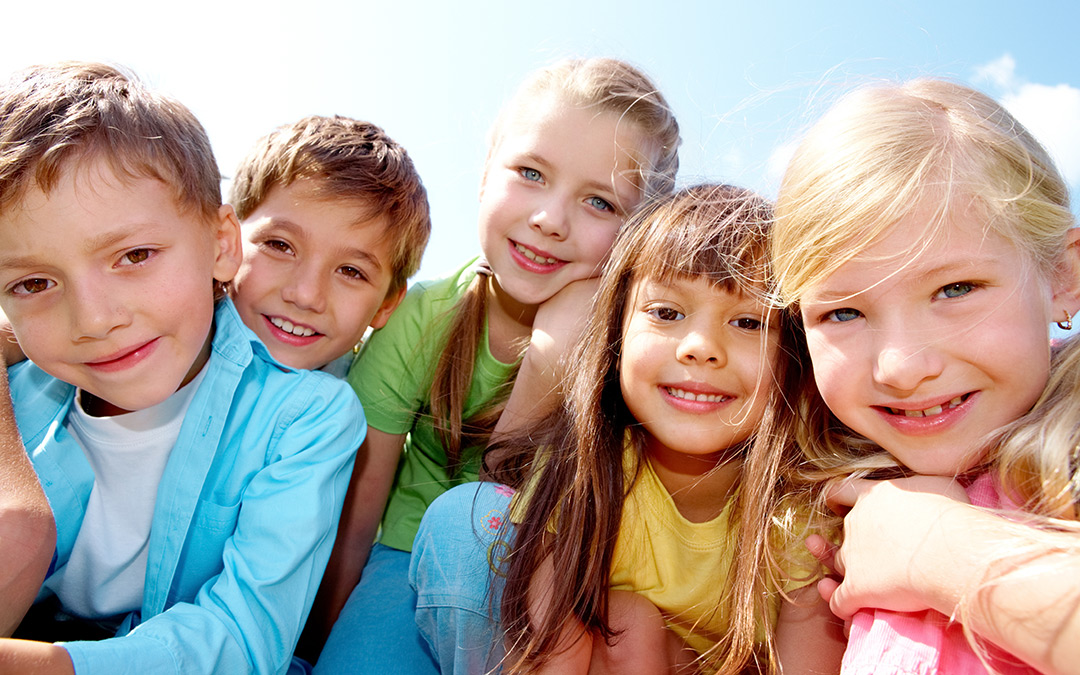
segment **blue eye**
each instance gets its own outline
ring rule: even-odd
[[[940,298],[954,298],[961,297],[970,293],[976,288],[975,284],[968,282],[957,282],[942,287],[935,295],[935,299]]]
[[[667,307],[660,307],[648,310],[648,314],[663,322],[668,322],[677,321],[686,318],[684,314],[673,308]]]
[[[523,167],[519,169],[519,173],[527,180],[533,182],[540,182],[543,180],[543,176],[538,170],[527,167]]]
[[[610,212],[614,212],[615,210],[613,206],[607,201],[602,198],[595,196],[588,198],[587,203],[594,208],[601,211]]]
[[[854,320],[862,316],[861,312],[857,310],[849,308],[842,308],[840,309],[834,310],[825,315],[825,320],[836,322],[846,322]]]

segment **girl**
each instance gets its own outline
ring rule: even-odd
[[[1045,151],[1022,126],[990,98],[956,83],[919,79],[905,85],[860,90],[835,106],[810,132],[788,167],[778,202],[773,255],[783,299],[800,306],[818,390],[802,402],[802,443],[813,468],[812,481],[844,477],[940,476],[936,485],[923,478],[921,486],[951,493],[982,507],[1013,507],[1015,502],[1050,516],[1075,518],[1076,510],[1046,509],[1051,499],[1037,471],[1046,443],[1020,443],[1023,461],[1000,462],[992,435],[1033,408],[1051,373],[1049,323],[1067,326],[1079,308],[1080,261],[1066,187]],[[1002,651],[979,639],[971,648],[964,627],[951,622],[961,598],[990,596],[987,560],[974,564],[951,552],[926,561],[920,548],[910,569],[878,590],[893,610],[939,610],[907,615],[869,610],[855,614],[843,671],[849,673],[983,672],[986,664],[1001,672],[1028,672],[1028,665],[1049,668],[1049,650],[1024,646],[999,630],[978,630],[982,637],[1014,649]],[[929,605],[895,587],[925,584],[918,578],[928,572],[953,582],[947,597]],[[1067,455],[1058,454],[1053,469],[1071,474]],[[1051,605],[1012,615],[1024,623]],[[835,582],[822,585],[826,597],[835,589]],[[843,572],[849,549],[836,562]],[[1007,539],[999,538],[998,547],[1013,550]],[[854,503],[850,493],[837,501]]]
[[[421,649],[414,618],[415,599],[406,581],[409,553],[421,517],[431,501],[454,484],[478,478],[479,452],[498,419],[523,346],[528,342],[539,307],[572,282],[596,276],[626,215],[644,195],[669,191],[677,168],[678,126],[666,102],[647,77],[622,61],[590,59],[559,63],[532,76],[502,112],[493,131],[480,191],[480,237],[483,259],[470,261],[448,279],[415,286],[383,330],[374,334],[348,376],[363,402],[370,426],[348,496],[335,554],[324,582],[327,617],[334,617],[352,593],[317,666],[327,672],[356,669],[362,672],[423,672],[431,667]],[[370,547],[382,516],[379,544]]]
[[[773,672],[782,661],[788,673],[837,667],[843,639],[824,605],[809,586],[810,604],[786,604],[777,621],[779,591],[805,586],[810,574],[783,574],[793,568],[784,545],[798,522],[781,501],[787,466],[799,454],[790,440],[792,419],[780,393],[801,377],[794,331],[764,304],[766,235],[771,213],[768,203],[749,192],[728,186],[701,186],[683,191],[637,215],[618,241],[604,276],[567,390],[567,403],[542,423],[500,441],[511,447],[495,476],[523,489],[521,501],[507,511],[507,486],[460,487],[429,509],[417,540],[412,576],[421,597],[418,620],[447,673],[447,660],[455,659],[454,672],[475,672],[500,661],[490,650],[490,628],[466,623],[487,610],[484,597],[441,599],[483,583],[485,559],[476,564],[477,539],[460,514],[479,513],[482,543],[491,542],[498,522],[511,512],[516,524],[502,591],[501,616],[508,652],[503,664],[508,672],[666,672],[675,665],[734,673],[752,664]]]

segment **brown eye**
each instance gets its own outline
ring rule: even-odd
[[[21,281],[14,287],[13,292],[16,294],[24,294],[26,295],[39,293],[50,288],[55,283],[47,279],[37,278]]]
[[[681,320],[685,316],[680,312],[674,308],[666,307],[657,307],[648,312],[661,321],[668,322]]]
[[[135,249],[124,254],[124,258],[128,264],[138,264],[146,261],[150,257],[151,253],[150,249]]]

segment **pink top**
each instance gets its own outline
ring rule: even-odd
[[[843,658],[841,675],[929,675],[939,673],[951,675],[983,674],[989,672],[964,635],[962,626],[935,610],[912,613],[895,612],[878,609],[864,609],[854,615],[850,629],[848,645]],[[983,474],[966,489],[972,505],[990,508],[1015,508],[1014,504],[1001,494],[989,474]],[[1040,672],[995,647],[984,643],[984,654],[989,665],[1001,675],[1022,675]]]

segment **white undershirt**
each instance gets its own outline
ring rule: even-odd
[[[80,390],[66,420],[66,427],[80,443],[93,470],[95,479],[83,521],[68,563],[47,583],[56,593],[66,611],[87,618],[109,617],[141,608],[145,578],[148,544],[159,483],[192,398],[206,372],[204,368],[190,383],[156,406],[113,417],[93,417],[82,410]]]

